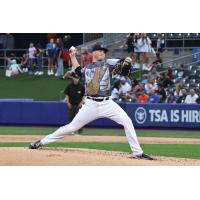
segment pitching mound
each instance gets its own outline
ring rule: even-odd
[[[138,166],[153,166],[160,165],[165,166],[169,165],[173,166],[184,165],[200,165],[200,160],[186,159],[176,158],[160,157],[156,157],[157,160],[153,161],[140,160],[131,158],[131,155],[126,153],[107,151],[98,150],[80,149],[74,149],[50,148],[46,148],[38,150],[30,150],[26,148],[0,148],[0,165],[7,166],[31,166],[35,165],[40,166],[69,166],[73,165],[78,166],[99,166],[97,165],[106,166],[131,166],[129,165]]]

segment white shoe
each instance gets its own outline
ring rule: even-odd
[[[55,73],[55,77],[58,77],[60,75],[57,73]]]
[[[49,77],[51,75],[51,71],[49,69],[47,74],[48,74]]]
[[[5,76],[7,77],[11,77],[12,72],[10,71],[12,70],[6,70]]]
[[[25,68],[25,72],[28,72],[28,68]]]
[[[38,75],[39,73],[37,70],[34,74],[34,75]]]
[[[54,73],[52,69],[50,72],[51,75],[54,75]]]
[[[44,72],[40,71],[38,74],[39,76],[44,74]]]

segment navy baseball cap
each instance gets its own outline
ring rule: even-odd
[[[102,47],[104,46],[98,43],[96,43],[92,48],[92,52],[101,50],[105,52],[103,53],[107,53],[108,51],[108,49],[104,47]]]

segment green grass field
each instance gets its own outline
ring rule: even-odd
[[[9,78],[5,77],[5,71],[4,69],[0,69],[0,98],[30,98],[36,100],[48,100],[52,101],[56,100],[60,100],[60,91],[64,90],[67,85],[68,85],[70,81],[69,79],[61,80],[54,76],[47,76],[46,69],[45,71],[45,75],[41,76],[28,75],[27,73],[19,74],[18,76],[12,77]],[[139,72],[135,73],[130,76],[131,79],[140,77],[139,76]]]
[[[186,131],[188,130],[179,131],[173,130],[175,131],[159,130],[136,130],[138,136],[141,137],[156,137],[175,138],[200,138],[200,131]],[[56,130],[58,128],[42,127],[6,127],[2,126],[1,128],[0,126],[0,135],[11,135],[9,134],[18,135],[44,135],[49,134]],[[94,135],[99,136],[103,135],[114,136],[124,136],[125,134],[123,129],[91,129],[87,128],[83,130],[83,135]]]
[[[163,156],[185,158],[200,159],[200,144],[141,144],[144,151],[156,156]],[[84,148],[104,150],[117,151],[126,152],[130,152],[130,148],[128,143],[113,143],[91,142],[84,142],[62,143],[56,142],[52,144],[46,146],[51,147],[74,148]],[[137,135],[145,137],[155,137],[188,138],[200,138],[200,132],[196,131],[178,131],[156,130],[137,130]],[[47,127],[0,127],[0,135],[45,135],[53,132],[57,128]],[[125,136],[123,129],[85,129],[82,135],[96,135],[101,136],[99,135],[120,136]],[[29,143],[23,142],[12,142],[14,143],[6,142],[0,142],[0,147],[27,147]]]
[[[0,98],[30,98],[36,100],[60,100],[60,91],[64,90],[69,81],[68,79],[64,80],[61,80],[54,76],[47,76],[45,71],[45,75],[41,76],[28,75],[27,73],[21,74],[17,76],[8,78],[4,76],[5,72],[2,68],[0,71]]]

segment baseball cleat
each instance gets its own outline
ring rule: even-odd
[[[134,156],[134,158],[138,159],[151,160],[156,160],[154,158],[147,154],[143,153],[140,155]]]
[[[42,145],[40,140],[32,142],[29,146],[29,149],[37,149],[41,147]]]

